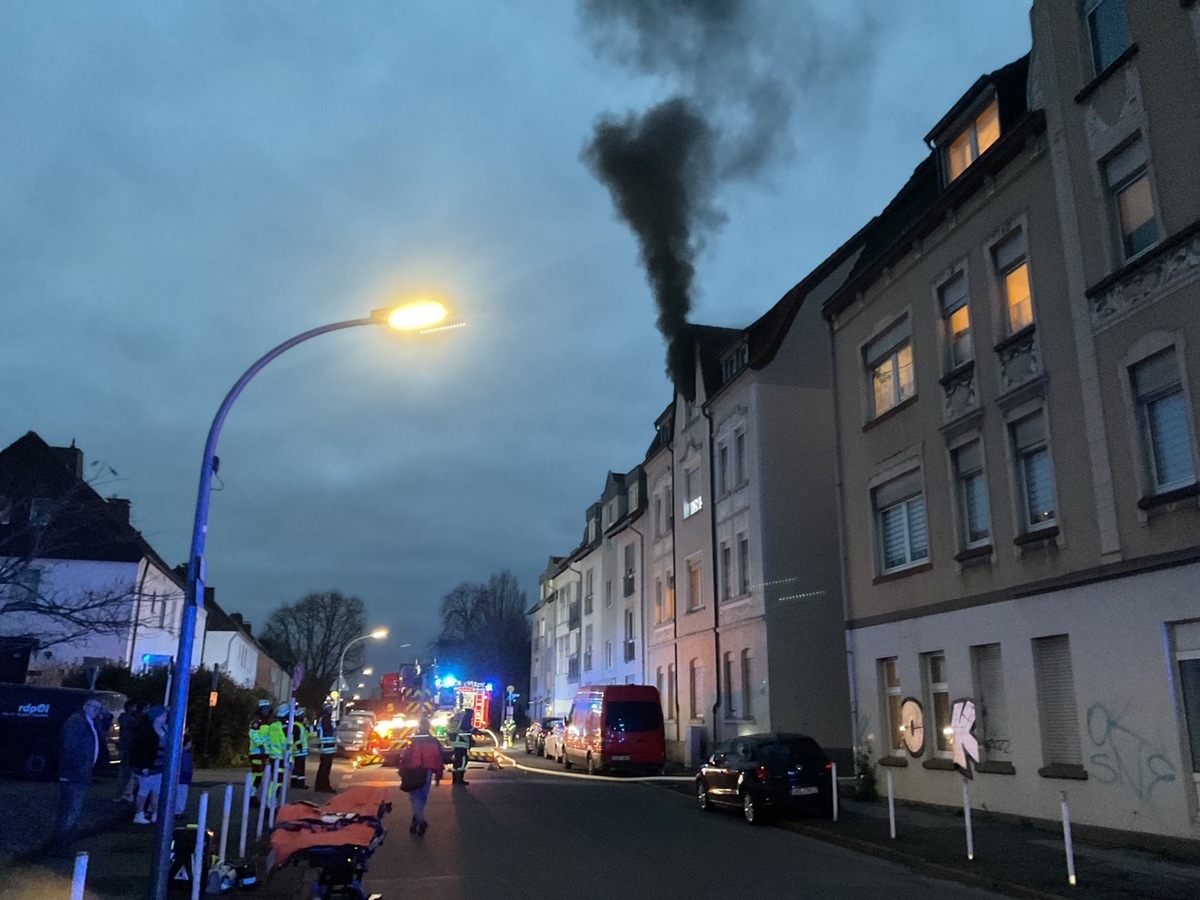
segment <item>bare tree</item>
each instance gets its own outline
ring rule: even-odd
[[[276,661],[292,671],[299,662],[304,665],[304,678],[296,692],[298,703],[309,708],[319,708],[336,679],[341,655],[349,642],[365,633],[365,611],[362,599],[331,591],[310,593],[294,604],[286,604],[272,613],[266,623],[261,640]],[[349,649],[345,657],[347,671],[352,671],[362,664],[363,644],[359,643]]]
[[[527,598],[511,571],[504,570],[492,576],[486,584],[462,583],[445,595],[441,603],[442,630],[434,645],[434,651],[440,663],[452,664],[473,678],[504,678],[522,692],[526,691],[530,668],[530,640],[525,617]]]

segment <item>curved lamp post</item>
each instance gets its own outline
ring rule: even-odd
[[[375,639],[379,640],[387,637],[389,631],[385,628],[379,628],[367,634],[351,639],[344,647],[339,659],[338,682],[338,704],[339,722],[344,713],[345,703],[345,691],[344,664],[347,651],[356,643],[368,639]]]
[[[445,324],[448,313],[445,305],[433,300],[421,300],[400,306],[372,311],[368,317],[329,324],[306,331],[275,347],[255,362],[229,390],[212,421],[203,453],[190,554],[188,560],[185,602],[174,669],[176,675],[172,684],[166,748],[155,843],[152,859],[151,900],[165,900],[166,896],[178,778],[197,616],[204,600],[205,566],[204,553],[212,480],[217,468],[216,447],[222,426],[233,404],[249,381],[272,360],[293,347],[319,335],[352,327],[371,325],[387,325],[397,330],[423,333],[455,327],[464,323]]]

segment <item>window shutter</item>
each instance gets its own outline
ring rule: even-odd
[[[963,273],[959,272],[943,285],[940,290],[943,314],[949,314],[963,305],[967,299],[967,282]]]
[[[1110,158],[1105,167],[1109,187],[1115,187],[1119,185],[1146,164],[1146,153],[1144,143],[1139,139],[1129,144]]]
[[[1025,256],[1026,246],[1023,230],[1017,229],[995,246],[993,252],[996,267],[1000,272],[1004,272],[1011,268]]]
[[[906,316],[869,344],[865,355],[867,367],[872,368],[889,355],[898,347],[909,339],[911,335],[911,323]]]
[[[1171,348],[1141,361],[1131,370],[1136,395],[1140,400],[1162,391],[1172,388],[1181,381],[1175,355],[1175,350]]]
[[[875,489],[875,505],[877,510],[883,510],[921,492],[920,469],[914,469],[880,486]]]
[[[1039,413],[1020,420],[1012,425],[1013,431],[1014,443],[1018,451],[1025,451],[1042,443],[1045,438],[1044,426],[1041,414]]]
[[[1082,765],[1078,715],[1070,656],[1069,638],[1066,634],[1032,640],[1044,764]]]

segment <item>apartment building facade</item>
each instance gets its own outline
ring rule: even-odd
[[[1193,174],[1200,119],[1193,96],[1200,79],[1200,21],[1194,4],[1039,3],[1032,6],[1032,54],[979,80],[926,136],[932,152],[893,201],[864,231],[863,249],[846,283],[823,304],[834,347],[847,615],[857,747],[891,772],[898,797],[948,805],[960,804],[964,761],[976,806],[1033,818],[1057,819],[1063,791],[1077,823],[1184,838],[1200,837],[1200,606],[1195,599],[1200,557],[1196,434],[1200,283],[1200,188]],[[974,730],[956,714],[959,699],[974,703]]]

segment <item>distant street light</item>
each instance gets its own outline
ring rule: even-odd
[[[367,634],[351,639],[344,647],[340,657],[338,674],[339,706],[338,714],[339,720],[342,716],[344,704],[344,694],[345,690],[344,667],[346,652],[357,642],[369,639],[382,639],[388,636],[388,630],[384,628],[379,628]],[[360,699],[355,695],[354,700]]]
[[[238,380],[224,398],[210,426],[203,454],[187,575],[185,601],[171,687],[166,749],[152,860],[150,900],[166,900],[176,798],[193,649],[198,613],[203,604],[206,569],[204,554],[212,481],[218,467],[216,448],[222,426],[233,404],[247,384],[261,369],[284,352],[314,337],[347,328],[370,325],[387,325],[397,330],[424,333],[459,327],[463,322],[447,323],[448,309],[439,301],[424,299],[392,308],[373,310],[368,317],[333,323],[306,331],[280,344],[256,361]]]
[[[373,668],[367,667],[362,670],[362,675],[369,675],[373,674]]]

